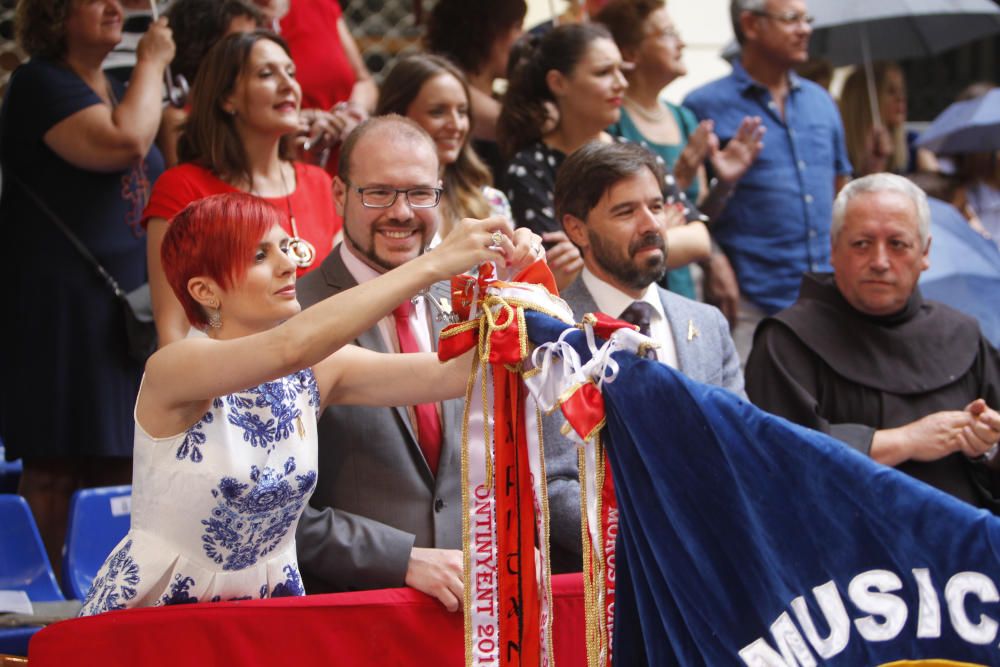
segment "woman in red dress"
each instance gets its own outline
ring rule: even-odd
[[[320,168],[292,161],[290,143],[300,126],[301,91],[289,50],[281,38],[267,30],[230,35],[213,47],[198,73],[193,89],[193,107],[177,148],[182,164],[166,171],[155,185],[143,218],[148,232],[147,258],[156,324],[161,347],[186,336],[190,329],[181,307],[166,282],[160,260],[160,247],[170,219],[189,203],[212,194],[241,191],[264,198],[284,213],[284,229],[292,239],[292,249],[299,276],[319,265],[331,249],[341,224],[333,205],[330,177]]]

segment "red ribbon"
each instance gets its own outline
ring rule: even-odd
[[[538,667],[541,651],[539,629],[540,608],[535,567],[535,522],[533,518],[533,501],[524,418],[522,412],[526,389],[518,376],[500,366],[494,366],[494,408],[495,474],[498,559],[498,592],[500,627],[500,665],[507,667]]]
[[[585,440],[598,428],[602,425],[605,418],[605,409],[603,397],[597,386],[591,382],[587,382],[579,387],[565,400],[560,404],[560,408],[567,421],[580,437]]]
[[[609,340],[612,334],[616,331],[623,328],[629,328],[638,332],[638,328],[636,325],[611,317],[603,312],[587,313],[584,318],[591,318],[593,329],[596,336],[605,340]]]
[[[603,619],[606,624],[608,641],[607,662],[608,667],[612,666],[615,587],[615,577],[616,541],[619,523],[617,505],[610,463],[605,458],[605,471],[604,484],[601,490],[602,500],[601,532],[603,544],[598,547],[604,549],[605,563],[605,600],[602,615]]]

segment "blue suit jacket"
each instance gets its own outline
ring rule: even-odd
[[[725,318],[717,308],[691,300],[658,287],[676,348],[679,370],[692,380],[724,388],[745,399],[744,382],[739,359]],[[562,414],[558,411],[543,418],[546,471],[549,499],[551,552],[554,572],[579,571],[582,565],[580,499],[576,446],[559,432],[563,422]],[[587,313],[599,310],[582,279],[578,278],[560,294],[571,308],[578,322]],[[687,337],[692,324],[698,335]],[[607,313],[617,318],[617,313]]]

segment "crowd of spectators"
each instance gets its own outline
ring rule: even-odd
[[[58,563],[70,496],[77,487],[130,482],[142,364],[128,357],[119,301],[61,229],[71,230],[126,292],[148,281],[160,348],[220,327],[227,317],[220,302],[182,303],[160,248],[176,215],[207,196],[240,192],[277,210],[305,307],[409,263],[462,227],[461,220],[502,217],[541,236],[551,271],[578,318],[595,307],[637,324],[666,347],[660,361],[742,395],[744,363],[748,399],[984,508],[999,508],[1000,357],[971,318],[921,299],[916,280],[926,265],[933,227],[927,195],[901,174],[958,209],[986,243],[1000,242],[1000,170],[997,152],[938,157],[913,145],[902,70],[892,62],[854,71],[838,100],[795,70],[807,61],[811,22],[806,0],[732,0],[732,27],[742,50],[730,73],[691,92],[681,105],[663,102],[661,89],[686,73],[683,40],[663,0],[574,3],[569,16],[522,35],[525,0],[438,0],[427,19],[425,52],[400,59],[376,87],[335,0],[178,0],[144,32],[126,69],[127,86],[105,73],[106,59],[122,38],[125,13],[120,0],[17,0],[17,37],[32,59],[12,75],[0,116],[1,216],[7,237],[0,262],[8,291],[8,322],[0,335],[0,430],[8,458],[25,461],[20,491],[31,505],[53,563]],[[461,406],[448,400],[402,408],[330,406],[319,420],[318,491],[298,530],[304,576],[318,591],[411,584],[454,608],[461,599],[459,457]],[[547,425],[557,568],[579,568],[579,508],[574,454],[555,426]],[[430,297],[380,319],[353,342],[379,352],[434,352],[438,328]],[[192,82],[186,99],[165,101],[164,84],[177,85],[168,72]],[[698,347],[686,347],[678,330],[699,324]]]

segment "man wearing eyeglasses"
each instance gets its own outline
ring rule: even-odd
[[[326,409],[319,422],[319,482],[296,533],[299,561],[308,593],[409,586],[438,598],[448,609],[456,610],[462,598],[460,437],[462,401],[452,400],[437,404],[392,408],[335,405]],[[298,282],[298,296],[304,307],[377,276],[424,253],[439,226],[441,187],[437,154],[432,139],[415,123],[398,115],[372,118],[355,129],[342,146],[338,174],[334,181],[334,199],[344,221],[344,241],[333,249],[321,266]],[[430,295],[405,304],[353,341],[356,345],[380,352],[435,351],[439,331],[444,324],[427,301],[449,295],[448,286],[441,284]]]
[[[807,60],[812,19],[803,0],[731,0],[731,20],[742,51],[729,75],[693,91],[684,102],[701,119],[712,119],[722,144],[734,136],[744,116],[760,116],[766,129],[764,149],[738,185],[713,227],[713,237],[727,254],[736,273],[741,292],[740,313],[733,333],[739,355],[746,362],[757,322],[795,302],[803,272],[830,271],[828,238],[834,197],[851,173],[839,112],[827,91],[795,74],[792,67]]]

